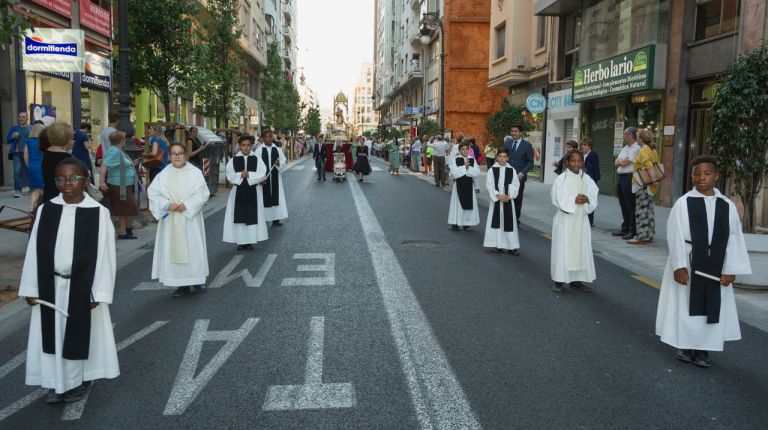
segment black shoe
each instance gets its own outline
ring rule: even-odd
[[[248,245],[243,245],[243,249],[248,250],[253,250],[253,248],[252,244],[246,244]]]
[[[320,179],[318,176],[317,181],[321,181],[321,177]]]
[[[137,239],[139,238],[134,235],[125,233],[127,234],[119,235],[117,235],[117,239],[120,240],[133,239]]]
[[[246,249],[246,245],[237,245],[237,251],[241,251]]]
[[[634,238],[635,237],[635,233],[627,233],[626,235],[622,236],[622,239],[625,240],[629,240]]]
[[[711,365],[709,358],[709,354],[708,351],[699,350],[695,350],[693,354],[693,364],[699,367],[706,368],[710,367]]]
[[[435,184],[435,187],[440,187],[440,184]]]
[[[64,402],[65,396],[65,394],[61,393],[61,394],[54,392],[56,391],[52,389],[50,390],[49,390],[45,400],[47,404],[56,404]]]
[[[183,287],[179,287],[172,293],[172,297],[181,297],[189,294],[190,292],[190,287],[188,286],[181,286]]]
[[[283,224],[278,220],[276,220],[272,222],[272,225],[275,226],[283,226]]]
[[[623,236],[627,235],[628,233],[627,231],[619,230],[620,231],[615,231],[610,234],[613,234],[611,235],[616,237]]]
[[[592,288],[578,281],[574,281],[576,282],[572,282],[569,284],[570,288],[571,288],[577,291],[586,292],[593,292]]]
[[[328,179],[324,178],[321,180],[325,181]]]
[[[508,250],[508,252],[514,256],[519,256],[520,254],[519,249],[514,249],[512,250]]]
[[[465,231],[469,230],[470,227],[468,226],[464,226],[461,228]]]
[[[503,253],[503,249],[499,248],[495,248],[493,252],[498,253]]]
[[[459,229],[458,225],[452,225],[451,228],[452,231],[459,231]]]
[[[564,283],[560,282],[556,282],[551,286],[552,291],[557,292],[564,292],[564,288],[563,287]]]
[[[676,359],[682,362],[691,363],[693,362],[693,350],[678,350],[675,355]]]
[[[201,294],[207,292],[207,289],[205,285],[197,285],[193,286],[194,293]]]
[[[78,401],[85,397],[88,392],[88,383],[83,383],[83,384],[64,393],[64,402],[69,403]]]

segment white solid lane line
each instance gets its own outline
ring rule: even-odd
[[[360,187],[355,181],[349,181],[359,220],[367,220],[361,224],[389,320],[391,331],[398,351],[400,362],[406,377],[415,411],[422,429],[446,429],[450,428],[473,429],[481,428],[449,363],[435,336],[392,249],[387,242],[383,231],[374,213]]]

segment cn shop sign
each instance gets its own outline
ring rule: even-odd
[[[65,17],[71,18],[72,14],[72,1],[68,0],[31,0],[32,2],[42,6],[55,12]]]
[[[112,39],[111,16],[111,11],[103,8],[95,4],[88,0],[80,0],[80,25],[92,29],[108,38]]]

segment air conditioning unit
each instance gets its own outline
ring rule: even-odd
[[[517,68],[520,69],[524,68],[526,64],[526,57],[522,55],[519,55],[517,61]]]

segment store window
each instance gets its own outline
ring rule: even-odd
[[[495,38],[496,54],[495,59],[499,59],[505,57],[505,50],[506,28],[506,24],[505,22],[498,26],[495,30]]]
[[[26,80],[27,104],[32,105],[40,106],[32,112],[32,120],[41,119],[47,124],[54,121],[62,121],[72,124],[72,85],[69,80],[38,73],[27,73]],[[39,112],[41,117],[37,118]]]
[[[537,36],[536,49],[543,49],[546,44],[546,34],[547,24],[546,26],[547,21],[545,16],[538,16],[537,25]]]
[[[697,2],[696,17],[696,40],[701,40],[736,31],[738,27],[740,12],[740,0],[700,0]]]

